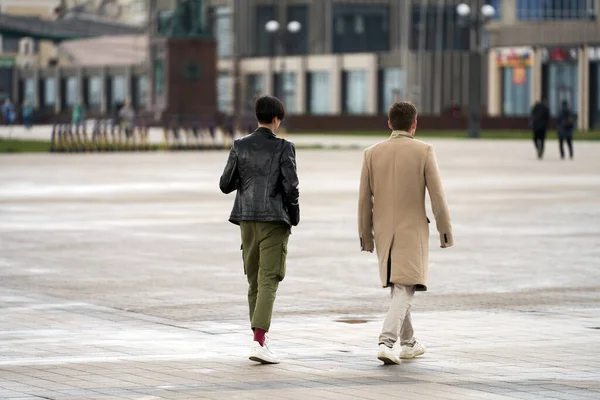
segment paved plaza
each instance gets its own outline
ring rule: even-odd
[[[360,252],[356,223],[357,194],[362,155],[361,150],[298,150],[302,221],[290,238],[287,274],[276,300],[271,347],[284,361],[278,366],[258,366],[247,359],[252,337],[249,327],[238,228],[226,222],[234,197],[220,194],[217,181],[227,158],[227,152],[0,155],[0,399],[442,399],[600,399],[600,142],[576,142],[576,161],[560,161],[556,141],[549,142],[545,161],[536,160],[530,141],[429,140],[435,145],[454,225],[456,247],[440,250],[432,223],[429,292],[416,294],[413,318],[418,339],[429,347],[424,357],[386,368],[376,359],[377,337],[391,296],[380,287],[375,256]],[[372,139],[345,139],[344,144],[368,145]]]

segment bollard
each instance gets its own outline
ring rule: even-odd
[[[52,127],[51,138],[50,148],[50,152],[55,152],[56,150],[57,129],[57,125],[55,122]]]
[[[194,120],[194,121],[192,125],[192,133],[195,140],[195,147],[196,149],[200,149],[201,145],[201,140],[200,136],[199,125],[197,120]]]

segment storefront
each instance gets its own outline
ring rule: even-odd
[[[500,105],[500,114],[506,116],[525,116],[529,115],[531,105],[532,69],[533,49],[529,47],[518,47],[516,48],[504,48],[496,49],[496,67],[499,71],[501,104]]]
[[[570,108],[578,114],[579,110],[578,53],[578,48],[574,47],[570,48],[564,48],[557,47],[553,48],[545,48],[541,49],[542,61],[542,97],[547,98],[550,111],[552,116],[557,116],[561,108],[561,104],[566,101]]]

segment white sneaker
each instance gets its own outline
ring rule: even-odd
[[[402,362],[398,357],[393,349],[388,347],[384,344],[380,344],[378,348],[377,358],[381,361],[386,365],[399,364]]]
[[[411,359],[424,354],[426,351],[426,347],[415,340],[414,344],[412,346],[408,345],[402,345],[401,348],[400,358],[403,359]]]
[[[249,358],[250,360],[264,364],[277,364],[280,362],[276,356],[270,351],[267,345],[266,340],[263,347],[258,342],[254,342]]]

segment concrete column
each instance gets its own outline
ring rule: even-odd
[[[500,10],[502,23],[507,25],[514,24],[517,20],[517,0],[503,0],[501,3],[501,8]]]
[[[131,66],[127,66],[125,70],[125,83],[126,81],[125,90],[125,99],[128,100],[133,101],[133,95],[132,91],[133,85],[133,67]]]
[[[378,110],[377,111],[378,101],[378,60],[376,56],[372,56],[370,61],[369,66],[367,70],[367,94],[368,98],[367,105],[367,113],[369,114],[376,115]]]
[[[101,78],[101,95],[100,110],[102,114],[106,114],[109,108],[107,92],[108,87],[107,82],[107,72],[106,68],[102,68],[100,76]]]
[[[306,113],[306,95],[307,97],[306,88],[306,65],[307,61],[305,56],[302,56],[299,69],[297,72],[296,90],[297,104],[297,113],[302,114]]]
[[[40,95],[39,86],[40,82],[39,81],[40,77],[40,73],[39,68],[36,67],[34,70],[34,76],[33,74],[34,84],[34,94],[33,105],[37,110],[40,106]]]
[[[81,101],[83,103],[85,99],[84,98],[84,84],[83,73],[83,69],[84,68],[80,67],[77,70],[77,90],[78,92],[77,97],[78,95],[77,101]]]
[[[343,104],[342,93],[342,55],[335,55],[331,57],[335,58],[334,59],[331,68],[329,72],[330,76],[330,89],[331,93],[330,102],[330,112],[333,114],[341,114],[343,109],[342,104]]]
[[[532,106],[537,102],[541,100],[542,94],[542,50],[539,48],[535,48],[532,55],[531,78],[530,86],[531,96],[530,101]]]
[[[14,105],[19,104],[20,99],[19,98],[19,85],[21,78],[19,71],[20,71],[19,68],[15,67],[14,70],[13,77],[12,94],[11,99]]]
[[[502,92],[501,83],[500,69],[497,65],[496,60],[496,52],[492,50],[488,54],[488,112],[490,116],[500,116],[502,112],[501,105]]]
[[[249,113],[247,109],[248,105],[247,101],[248,97],[248,78],[246,73],[240,71],[238,78],[239,80],[238,84],[239,84],[240,107],[241,113],[245,115]]]
[[[332,25],[334,24],[333,17],[333,7],[332,0],[321,0],[325,2],[325,11],[324,16],[325,14],[324,25],[325,28],[324,33],[324,43],[322,47],[325,54],[329,54],[333,52],[333,37],[332,35],[333,29]]]
[[[55,72],[54,76],[55,80],[55,110],[56,114],[60,114],[62,110],[62,91],[60,67],[56,67],[54,72]]]
[[[275,95],[274,76],[273,77],[274,71],[274,62],[269,62],[268,65],[267,70],[265,73],[264,79],[265,85],[265,92],[266,94]]]
[[[328,0],[313,1],[309,8],[309,29],[308,33],[309,45],[309,54],[321,54],[325,53],[326,45],[327,29],[329,29],[330,23],[327,19],[327,14]]]
[[[585,45],[578,50],[578,101],[579,105],[578,122],[578,129],[585,130],[589,129],[589,101],[590,97],[589,74],[588,45]]]

